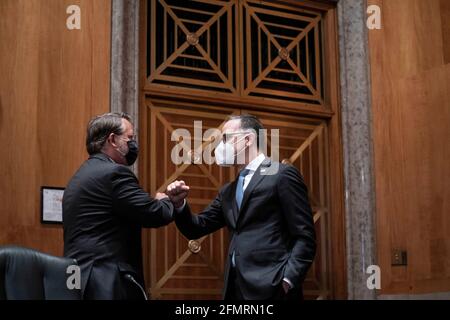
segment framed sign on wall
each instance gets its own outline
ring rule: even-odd
[[[64,188],[43,186],[41,188],[41,223],[50,224],[62,224],[62,201],[64,192]]]

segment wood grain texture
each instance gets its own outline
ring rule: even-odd
[[[378,258],[382,273],[382,294],[405,293],[420,293],[446,291],[450,290],[450,185],[448,178],[450,174],[450,130],[448,124],[450,120],[450,67],[446,62],[448,41],[443,33],[443,18],[448,9],[439,0],[425,1],[416,0],[400,1],[369,1],[382,7],[382,30],[369,31],[371,61],[374,153],[375,159]],[[391,252],[394,248],[408,251],[408,266],[391,267]]]
[[[57,255],[62,255],[63,242],[61,226],[43,226],[40,222],[40,186],[44,185],[64,187],[75,171],[87,157],[84,140],[87,122],[92,116],[109,110],[110,13],[110,0],[82,1],[5,0],[0,2],[0,69],[2,74],[0,78],[0,135],[6,149],[0,155],[2,165],[0,169],[0,199],[1,205],[0,224],[1,233],[0,244],[15,244],[27,246]],[[81,30],[67,30],[66,25],[66,8],[73,4],[79,5],[81,10]]]

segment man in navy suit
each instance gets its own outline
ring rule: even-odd
[[[161,227],[173,221],[173,206],[165,194],[157,194],[154,199],[140,187],[137,178],[128,166],[132,165],[138,156],[138,148],[135,140],[131,119],[125,114],[109,113],[93,118],[88,125],[86,144],[89,157],[72,177],[65,190],[63,200],[64,256],[76,259],[81,268],[81,288],[84,299],[141,299],[145,298],[141,245],[141,227]]]
[[[237,177],[234,181],[223,186],[216,197],[202,213],[192,214],[186,199],[190,188],[182,181],[175,181],[169,185],[166,192],[174,205],[175,209],[175,222],[180,231],[189,239],[197,239],[226,226],[230,233],[228,256],[225,267],[223,298],[233,300],[258,299],[299,300],[303,298],[302,284],[315,256],[316,246],[314,224],[306,186],[300,173],[295,167],[275,162],[265,156],[258,143],[264,143],[264,139],[258,139],[262,125],[256,117],[250,115],[232,116],[224,125],[222,140],[215,150],[216,162],[222,166],[237,165],[240,171]],[[237,164],[237,159],[242,159],[241,164]]]

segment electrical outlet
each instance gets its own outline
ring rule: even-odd
[[[395,249],[392,252],[391,265],[394,266],[406,266],[407,264],[407,251],[403,250]]]

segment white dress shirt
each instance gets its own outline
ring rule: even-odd
[[[243,189],[244,193],[251,180],[254,174],[258,168],[264,160],[266,158],[264,154],[262,153],[261,153],[246,166],[245,169],[249,170],[248,174],[246,175],[244,179]]]

